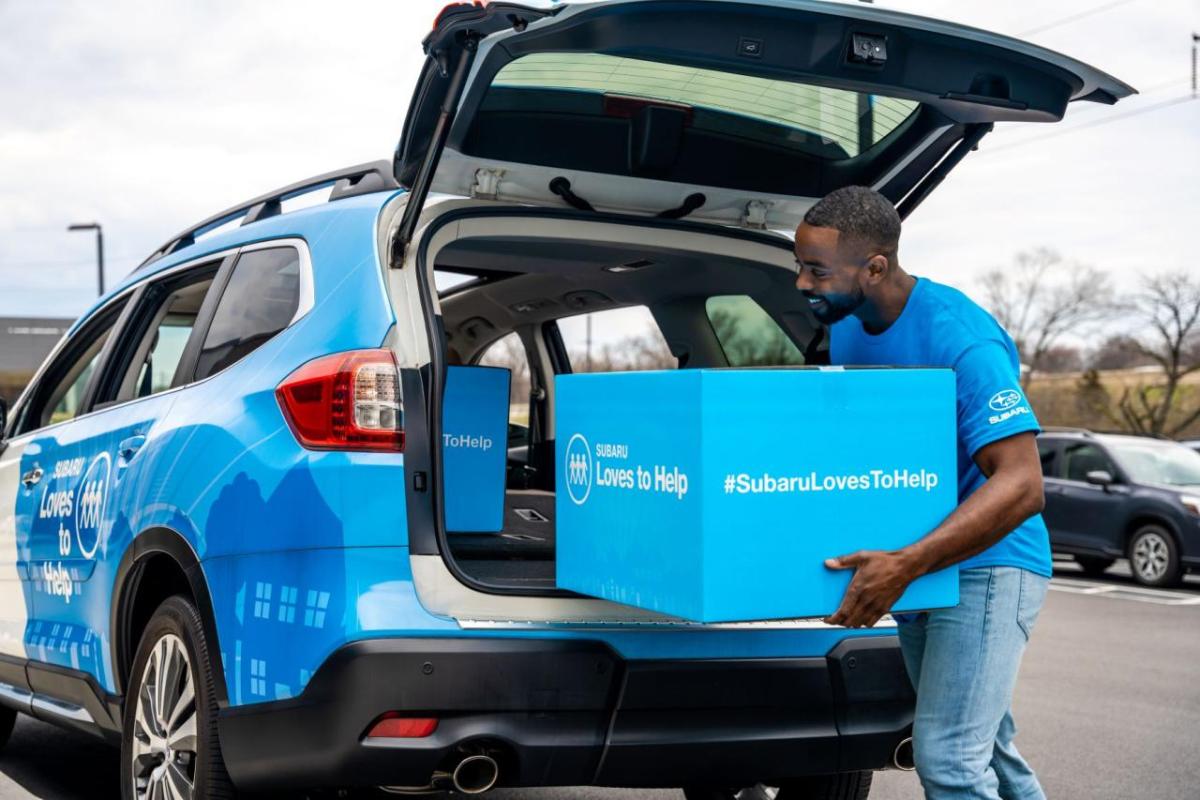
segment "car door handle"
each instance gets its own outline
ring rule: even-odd
[[[44,474],[43,469],[35,464],[34,468],[24,474],[21,479],[22,484],[27,488],[30,488],[41,481]]]
[[[118,446],[118,453],[119,459],[125,462],[129,462],[145,442],[146,437],[143,435],[136,435],[121,441]]]

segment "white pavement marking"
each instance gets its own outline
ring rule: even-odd
[[[1190,593],[1136,586],[1125,586],[1068,578],[1056,577],[1052,579],[1049,589],[1057,591],[1083,595],[1098,596],[1162,605],[1177,606],[1200,605],[1200,595]]]

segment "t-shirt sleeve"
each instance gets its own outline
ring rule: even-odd
[[[972,346],[962,353],[955,363],[958,425],[959,437],[967,453],[972,457],[983,447],[993,442],[1021,433],[1040,430],[1040,426],[1020,385],[1018,371],[1008,350],[1000,342],[986,341]]]

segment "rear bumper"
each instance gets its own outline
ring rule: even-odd
[[[381,639],[352,643],[335,652],[314,676],[300,698],[221,710],[219,725],[222,748],[231,777],[241,789],[426,785],[433,771],[446,768],[462,744],[484,743],[499,753],[501,786],[598,785],[652,787],[710,782],[751,783],[805,775],[887,767],[897,744],[909,733],[914,700],[894,636],[847,639],[824,658],[677,661],[624,661],[603,643],[574,640],[488,639]],[[367,728],[380,714],[393,710],[441,719],[436,732],[427,738],[362,741]]]

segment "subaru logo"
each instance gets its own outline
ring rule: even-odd
[[[995,393],[989,401],[989,407],[996,411],[1005,411],[1017,405],[1022,402],[1022,397],[1020,393],[1012,388]]]
[[[102,452],[93,459],[77,489],[75,508],[76,512],[76,538],[83,556],[89,559],[93,558],[99,545],[108,491],[111,468],[111,456],[106,452]]]
[[[590,446],[585,438],[580,434],[575,434],[570,439],[565,452],[566,484],[568,494],[573,502],[578,505],[582,505],[589,497],[592,481],[592,459]]]

